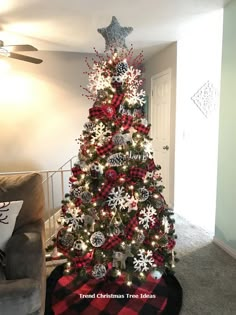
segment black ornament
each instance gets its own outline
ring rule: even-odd
[[[128,68],[128,66],[127,62],[121,61],[123,62],[119,62],[116,67],[116,73],[118,76],[122,76],[123,75],[127,72]]]

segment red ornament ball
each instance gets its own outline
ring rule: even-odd
[[[113,169],[109,169],[105,172],[105,176],[108,181],[113,182],[117,179],[118,176],[116,171]]]

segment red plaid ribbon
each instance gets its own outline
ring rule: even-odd
[[[101,107],[93,107],[89,109],[89,114],[91,118],[100,118],[104,116],[104,115],[103,111]]]
[[[120,105],[123,100],[124,94],[114,94],[114,95],[112,99],[111,104],[116,108]]]
[[[102,186],[101,191],[99,194],[102,198],[106,198],[107,196],[110,192],[114,184],[115,183],[109,182],[106,183]]]
[[[142,124],[136,124],[135,126],[134,124],[134,128],[139,132],[147,135],[148,134],[150,130],[150,126],[147,126],[147,127]]]
[[[105,249],[111,249],[115,247],[117,245],[121,243],[122,239],[118,236],[114,236],[110,238],[103,244],[104,245],[100,248]]]
[[[97,147],[97,153],[102,156],[105,155],[111,151],[114,146],[111,140],[110,142],[109,142],[104,145],[100,147]]]
[[[164,264],[164,257],[161,255],[157,253],[154,253],[153,256],[155,263],[157,266],[163,266]]]
[[[72,260],[76,263],[76,267],[82,267],[86,265],[91,261],[93,256],[93,252],[90,252],[85,255],[86,256],[80,257],[76,257]]]
[[[138,226],[138,220],[136,214],[130,221],[127,226],[125,232],[125,236],[126,234],[127,239],[132,239],[132,237],[134,233],[135,228]]]
[[[140,178],[140,179],[144,178],[146,174],[146,170],[142,168],[134,167],[132,167],[130,171],[130,175],[131,177]]]
[[[153,159],[149,160],[147,168],[148,171],[153,171],[156,167],[155,163]]]
[[[121,126],[122,126],[124,130],[128,130],[132,125],[133,121],[133,117],[129,115],[123,114],[121,118],[120,118],[115,121],[116,125],[120,127]]]
[[[133,121],[133,117],[129,115],[122,115],[122,120],[121,118],[122,126],[124,129],[125,130],[129,129],[132,125]]]
[[[76,177],[84,172],[82,170],[79,166],[74,166],[73,168],[72,166],[72,170],[71,168],[74,177]]]

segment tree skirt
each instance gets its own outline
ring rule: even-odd
[[[123,278],[103,280],[90,279],[86,281],[79,280],[76,274],[63,276],[64,265],[55,268],[47,280],[47,290],[45,315],[74,315],[78,314],[83,315],[170,315],[178,315],[180,311],[182,303],[182,289],[176,278],[172,274],[164,275],[160,280],[154,280],[150,275],[144,283],[135,278],[131,286],[127,286]]]

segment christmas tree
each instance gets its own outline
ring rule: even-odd
[[[56,246],[68,259],[66,272],[76,271],[83,277],[93,277],[99,279],[103,277],[125,275],[129,285],[133,276],[145,279],[146,275],[150,273],[155,277],[173,269],[176,260],[174,249],[176,237],[174,227],[173,212],[168,207],[162,194],[163,188],[160,170],[160,166],[155,164],[153,159],[152,140],[149,135],[150,125],[145,117],[143,109],[145,102],[145,92],[142,88],[143,82],[141,68],[143,61],[143,53],[134,56],[133,48],[126,50],[125,38],[133,29],[129,27],[121,27],[114,16],[110,25],[106,28],[98,29],[106,41],[106,54],[100,55],[95,49],[96,57],[91,66],[87,60],[89,82],[86,96],[93,101],[93,105],[89,110],[88,120],[84,125],[82,134],[78,140],[79,146],[78,160],[72,169],[72,175],[70,179],[70,190],[62,202],[61,214],[61,226],[56,237]]]

